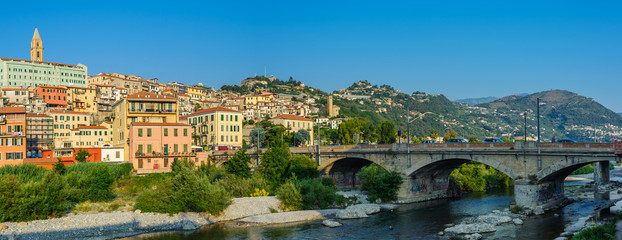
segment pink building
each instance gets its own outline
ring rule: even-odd
[[[171,165],[174,160],[187,158],[196,162],[195,165],[200,165],[203,160],[200,163],[192,151],[192,130],[190,125],[181,123],[161,123],[139,122],[134,122],[130,124],[129,135],[129,152],[130,160],[138,173],[167,172],[171,170]]]

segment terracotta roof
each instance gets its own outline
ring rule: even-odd
[[[131,125],[134,126],[190,126],[190,125],[182,123],[160,123],[142,122],[132,122]]]
[[[36,88],[42,87],[40,88],[51,88],[62,89],[66,89],[66,87],[60,86],[47,86],[41,85]]]
[[[187,116],[181,116],[180,115],[179,120],[187,120]]]
[[[104,123],[110,124],[114,123],[111,121],[104,121]]]
[[[88,113],[82,112],[71,111],[65,110],[50,110],[50,113],[54,113],[67,114],[79,114],[88,115]]]
[[[205,113],[210,112],[214,112],[221,111],[230,112],[241,113],[238,111],[222,107],[213,107],[215,108],[210,108],[197,111],[194,112],[187,116],[191,116]]]
[[[157,94],[144,91],[141,91],[141,92],[129,95],[129,96],[126,97],[129,99],[160,99],[165,100],[163,99],[172,100],[176,100],[176,98],[171,97],[163,95],[159,95]]]
[[[77,65],[68,64],[58,63],[51,62],[35,61],[22,59],[4,58],[0,58],[0,59],[10,61],[28,62],[39,63],[44,63],[53,65],[66,66],[77,67]]]
[[[19,90],[30,90],[27,88],[22,88],[10,87],[7,87],[0,89],[4,91]]]
[[[103,126],[81,126],[73,129],[71,129],[72,131],[84,129],[109,129]]]
[[[287,119],[294,120],[309,121],[313,121],[310,119],[308,119],[304,117],[296,115],[287,114],[284,114],[277,116],[271,119]]]
[[[51,119],[51,116],[43,114],[39,114],[30,113],[26,114],[26,117],[50,117]]]
[[[4,108],[0,108],[0,113],[26,113],[25,108],[26,107],[2,107]]]

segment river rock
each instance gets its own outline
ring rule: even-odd
[[[22,228],[27,227],[27,223],[25,222],[20,222],[17,224],[17,228],[18,227]]]
[[[328,219],[326,220],[325,220],[321,223],[325,226],[333,228],[336,227],[342,226],[342,224],[334,220]]]
[[[492,213],[499,214],[500,214],[500,210],[493,210]]]
[[[533,213],[536,215],[541,215],[545,213],[542,207],[540,206],[539,206],[537,207],[533,210]]]
[[[381,204],[379,205],[382,210],[394,210],[398,208],[399,208],[400,205],[396,204]]]
[[[358,204],[356,205],[349,206],[345,209],[360,210],[365,212],[365,214],[374,214],[380,212],[380,206],[377,204]]]
[[[439,237],[440,236],[443,236],[445,233],[442,231],[438,232]]]
[[[324,219],[323,215],[317,211],[311,210],[305,211],[297,211],[277,213],[268,214],[246,217],[240,220],[242,222],[258,224],[275,224],[296,222],[309,221]]]
[[[453,232],[459,234],[464,234],[481,233],[492,232],[496,231],[495,227],[493,224],[483,223],[473,223],[469,224],[459,224],[449,228],[445,228],[445,232]]]
[[[517,225],[521,225],[523,224],[523,220],[519,219],[520,218],[515,218],[514,220],[513,218],[513,223]]]
[[[563,237],[558,237],[553,240],[566,240],[569,238]]]
[[[365,218],[369,216],[365,213],[365,211],[358,209],[345,209],[337,211],[336,216],[336,218],[343,219],[348,219]]]
[[[467,240],[477,240],[482,239],[482,235],[477,233],[473,233],[475,234],[466,235],[465,238]]]
[[[209,219],[215,221],[225,221],[239,219],[251,216],[269,214],[271,213],[273,209],[278,209],[280,204],[280,200],[274,196],[264,196],[262,197],[254,197],[234,198],[229,206],[224,210],[222,214],[218,216],[213,216]]]
[[[482,215],[477,217],[477,220],[480,222],[486,223],[494,225],[499,225],[505,223],[511,222],[512,220],[512,218],[508,216],[502,216],[494,214],[489,214],[487,215]]]
[[[8,228],[7,225],[3,224],[0,224],[0,231],[6,230]]]

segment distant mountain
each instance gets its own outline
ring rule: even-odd
[[[491,96],[490,97],[472,98],[468,98],[455,100],[455,102],[464,103],[473,106],[484,103],[487,103],[495,101],[499,99],[499,97]]]
[[[543,138],[555,136],[556,138],[567,137],[573,138],[580,141],[591,141],[595,138],[604,141],[609,141],[614,138],[614,134],[622,129],[622,116],[601,105],[592,98],[585,97],[565,90],[551,90],[528,95],[523,97],[517,96],[508,96],[489,103],[479,104],[478,107],[486,108],[496,115],[505,118],[508,123],[512,125],[520,125],[521,121],[524,121],[521,113],[527,112],[528,117],[532,122],[535,118],[536,114],[537,99],[540,98],[540,113],[541,117],[540,121],[544,133]]]
[[[470,98],[460,99],[453,101],[455,102],[464,103],[473,106],[480,104],[492,102],[497,100],[501,98],[494,96],[490,96],[490,97]],[[520,93],[511,95],[509,96],[519,96],[521,97],[529,95],[528,93]]]

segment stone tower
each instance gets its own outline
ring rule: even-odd
[[[42,40],[40,36],[37,28],[35,28],[35,31],[33,37],[31,41],[31,50],[30,48],[31,56],[31,60],[34,61],[43,61],[43,51]]]
[[[334,97],[330,96],[328,98],[327,106],[327,110],[326,110],[328,115],[331,116],[333,112],[333,98]]]

